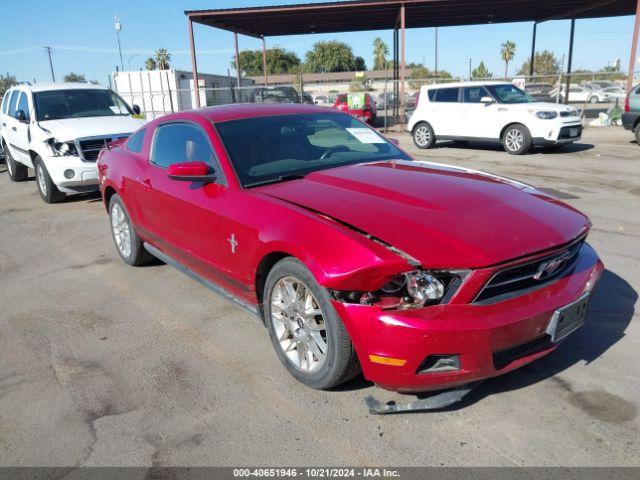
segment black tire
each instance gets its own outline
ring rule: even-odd
[[[289,257],[280,261],[272,268],[267,277],[265,287],[263,305],[264,319],[275,351],[281,362],[292,376],[302,383],[310,387],[323,390],[337,386],[355,377],[360,371],[360,365],[352,343],[342,321],[332,305],[327,290],[319,285],[311,273],[301,262],[294,258]],[[276,283],[286,277],[293,277],[304,285],[313,295],[321,312],[324,321],[326,348],[326,357],[323,364],[316,371],[310,372],[304,371],[294,365],[293,361],[285,353],[276,334],[274,322],[278,321],[272,319],[272,297]]]
[[[150,262],[154,258],[144,247],[142,241],[135,231],[127,210],[118,194],[114,194],[109,201],[109,214],[112,236],[116,249],[124,262],[132,266],[139,266]],[[114,216],[118,213],[116,206],[124,214],[124,221],[128,230],[130,245],[130,249],[121,248],[116,237],[116,228],[114,225]]]
[[[44,163],[39,156],[36,156],[33,161],[34,171],[35,171],[36,185],[39,193],[41,197],[45,202],[50,204],[59,202],[65,199],[66,195],[58,190],[57,186],[53,183]]]
[[[434,131],[430,124],[426,122],[420,122],[415,125],[412,132],[412,136],[415,146],[421,149],[427,149],[432,148],[436,140],[435,136]]]
[[[5,161],[8,174],[11,181],[16,182],[22,182],[28,178],[28,168],[24,165],[15,161],[12,156],[8,148],[3,141],[5,156]]]
[[[502,140],[503,147],[507,153],[514,155],[522,155],[527,153],[531,149],[532,143],[532,138],[528,128],[521,124],[514,124],[507,127],[503,133]]]

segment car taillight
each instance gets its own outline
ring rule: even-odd
[[[625,112],[630,112],[630,93],[626,96],[624,108]]]

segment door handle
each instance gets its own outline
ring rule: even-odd
[[[6,123],[3,122],[2,125],[4,127],[6,127]]]
[[[13,127],[12,128],[13,131],[17,131],[17,129],[15,126]]]
[[[138,176],[137,180],[139,184],[141,184],[144,190],[151,190],[152,188],[151,182],[150,179],[143,179],[139,177]]]

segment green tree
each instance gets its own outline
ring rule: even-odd
[[[170,63],[171,55],[165,48],[160,49],[156,50],[155,54],[155,58],[157,69],[162,70],[166,70],[170,69]]]
[[[412,68],[411,79],[409,82],[409,88],[418,90],[421,86],[426,84],[426,80],[431,77],[431,73],[428,69],[421,65],[417,64],[409,64],[413,66],[408,66],[408,68]]]
[[[315,43],[312,50],[307,52],[305,58],[305,67],[307,71],[317,73],[330,72],[353,71],[355,68],[355,59],[351,47],[342,42],[336,41],[321,41]]]
[[[536,77],[531,81],[542,82],[555,82],[560,70],[560,66],[559,62],[553,53],[545,49],[544,51],[535,53],[534,58],[534,75],[542,77]],[[522,65],[518,71],[518,75],[530,75],[530,59],[527,59]]]
[[[266,50],[266,61],[269,74],[274,74],[295,73],[299,72],[301,62],[299,58],[295,53],[279,48],[272,48]],[[239,61],[241,74],[245,76],[258,76],[263,75],[263,57],[262,50],[244,50],[239,53]],[[235,69],[235,55],[231,63],[231,67]]]
[[[157,64],[154,58],[150,57],[145,61],[145,66],[146,70],[151,71],[156,70],[157,68]]]
[[[11,75],[8,72],[4,75],[0,74],[0,96],[3,96],[8,89],[17,84],[17,80],[16,80],[15,76]]]
[[[380,37],[376,37],[373,42],[373,55],[374,61],[373,70],[384,70],[387,66],[387,57],[389,53],[389,49],[387,45]]]
[[[77,74],[73,72],[69,73],[63,77],[63,81],[66,82],[70,82],[85,83],[87,82],[85,76],[81,74]]]
[[[509,64],[513,59],[515,55],[516,49],[516,44],[511,41],[507,41],[501,45],[501,49],[500,54],[501,58],[505,63],[505,79],[508,78],[508,70]]]
[[[493,77],[493,73],[488,70],[483,61],[481,61],[479,65],[474,69],[472,70],[471,75],[472,79],[486,79],[491,78]]]
[[[363,57],[359,56],[357,56],[356,58],[355,56],[354,66],[356,71],[366,71],[366,63]]]

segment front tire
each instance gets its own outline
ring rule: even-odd
[[[28,170],[26,166],[22,164],[15,161],[12,156],[6,143],[7,142],[3,142],[5,155],[5,161],[8,174],[11,181],[16,182],[20,182],[26,180],[28,177]]]
[[[327,290],[319,285],[309,270],[299,260],[289,257],[278,262],[269,273],[266,281],[263,304],[265,320],[273,346],[280,361],[293,377],[308,386],[317,389],[329,389],[349,380],[358,374],[360,370],[358,359],[349,336],[340,318],[331,303]]]
[[[120,256],[124,262],[132,266],[138,266],[149,262],[153,257],[144,247],[142,241],[135,231],[127,211],[119,195],[115,194],[111,198],[109,204],[109,212],[113,241]]]
[[[515,124],[505,128],[502,139],[503,146],[506,152],[513,155],[522,155],[526,153],[530,150],[532,143],[532,138],[530,132],[524,125],[519,124]]]
[[[419,122],[414,128],[412,134],[413,139],[414,143],[418,148],[423,149],[427,149],[432,148],[436,141],[434,131],[430,124],[426,122]]]
[[[39,156],[36,156],[33,161],[36,181],[37,188],[42,199],[47,203],[56,203],[63,200],[66,196],[65,194],[59,191],[57,187],[53,182],[44,164]]]

